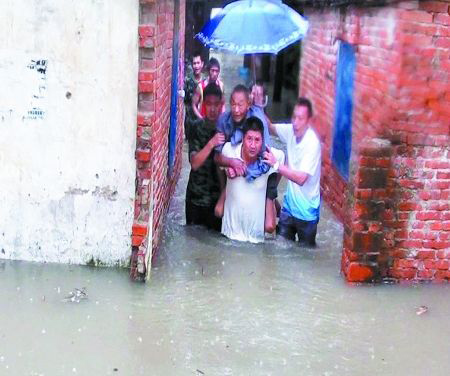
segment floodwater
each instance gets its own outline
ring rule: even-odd
[[[262,246],[234,242],[200,227],[185,227],[183,209],[187,170],[185,166],[170,210],[164,241],[152,271],[151,282],[144,284],[130,282],[127,270],[20,262],[0,261],[0,375],[311,375],[450,375],[449,345],[450,331],[450,286],[428,285],[400,285],[350,286],[345,283],[339,273],[342,228],[324,206],[318,236],[318,249],[311,251],[291,243],[270,240]],[[86,287],[89,298],[78,302],[62,302],[65,295],[76,287]],[[424,304],[429,308],[427,313],[416,315],[416,309]]]

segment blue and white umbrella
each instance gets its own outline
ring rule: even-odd
[[[200,32],[195,37],[208,47],[227,51],[237,54],[272,53],[276,54],[282,49],[304,37],[308,28],[308,22],[295,11],[278,0],[240,0],[227,5],[219,13],[206,23]]]

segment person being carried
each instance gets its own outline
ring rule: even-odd
[[[186,211],[186,224],[195,224],[204,225],[209,228],[219,231],[221,230],[221,219],[214,216],[214,208],[220,195],[220,187],[217,168],[214,162],[214,155],[213,150],[218,145],[223,144],[225,138],[222,133],[216,133],[216,122],[218,118],[223,104],[222,97],[222,93],[218,86],[214,84],[210,84],[205,87],[204,94],[204,102],[206,110],[205,119],[199,124],[191,130],[188,140],[189,148],[189,159],[191,167],[186,193],[185,207]]]
[[[233,145],[236,145],[243,140],[243,125],[246,119],[253,116],[259,118],[263,125],[263,129],[264,151],[266,146],[270,146],[269,124],[263,110],[259,107],[251,104],[250,90],[245,86],[241,84],[234,87],[230,97],[230,110],[220,115],[217,125],[217,131],[225,135],[225,140]],[[226,168],[227,173],[231,176],[244,176],[248,179],[254,179],[263,174],[266,174],[269,170],[269,166],[263,162],[255,168],[248,169],[246,164],[239,158],[230,158],[221,153],[223,146],[222,144],[216,148],[216,153],[214,159],[219,166]],[[267,232],[274,232],[276,223],[276,214],[274,201],[277,196],[277,187],[278,181],[275,175],[271,175],[267,187],[266,216],[266,226]],[[223,190],[220,198],[216,206],[216,216],[222,217],[225,198],[225,190]]]
[[[219,79],[220,69],[220,65],[219,61],[215,58],[210,58],[208,65],[208,77],[199,82],[197,86],[193,97],[192,104],[192,109],[196,116],[201,119],[205,117],[206,113],[205,107],[203,103],[204,97],[204,90],[207,85],[211,83],[215,84],[219,87],[221,91],[223,96],[225,95],[224,90],[224,86],[223,82]],[[224,104],[221,110],[224,111],[225,109]]]
[[[284,163],[284,152],[271,147],[271,155],[273,158],[268,161],[269,169],[266,174],[262,174],[250,180],[243,176],[229,176],[226,185],[226,197],[224,205],[224,212],[222,224],[222,234],[231,239],[255,243],[264,242],[265,226],[265,210],[267,183],[270,173],[275,172],[280,165]],[[261,155],[264,145],[264,127],[262,121],[256,117],[250,117],[246,119],[242,128],[243,140],[235,145],[228,141],[221,150],[224,157],[241,160],[243,164],[249,168],[254,168],[259,164],[263,163]]]
[[[193,97],[195,92],[198,85],[202,79],[202,72],[204,64],[203,59],[200,52],[194,52],[191,63],[192,73],[187,75],[185,79],[184,88],[184,94],[185,116],[185,134],[187,139],[192,125],[197,119],[197,117],[193,110],[192,105]]]
[[[313,113],[311,102],[305,98],[299,98],[294,107],[292,118],[292,124],[270,124],[271,133],[278,136],[286,145],[288,165],[280,166],[278,172],[288,180],[287,189],[278,225],[278,233],[288,239],[295,240],[296,234],[299,241],[303,241],[311,246],[315,246],[316,242],[317,225],[319,220],[320,208],[320,185],[321,163],[321,145],[318,137],[311,125],[311,120]],[[278,158],[268,150],[264,155],[264,160],[270,164],[274,163]]]

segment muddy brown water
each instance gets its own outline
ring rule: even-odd
[[[169,212],[163,243],[153,268],[149,284],[130,283],[127,270],[22,262],[0,261],[0,375],[324,375],[450,375],[449,345],[450,331],[449,316],[450,310],[449,285],[386,285],[350,286],[345,283],[339,272],[343,228],[323,205],[316,251],[308,250],[291,243],[271,239],[261,246],[235,242],[199,227],[185,227],[184,222],[184,195],[188,170],[186,163]],[[75,287],[87,287],[89,298],[78,303],[62,302],[63,297]],[[416,307],[427,305],[428,312],[417,316]]]

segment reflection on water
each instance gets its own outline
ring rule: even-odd
[[[271,240],[262,245],[242,244],[197,227],[185,227],[183,208],[187,173],[185,169],[169,214],[165,237],[148,285],[129,282],[127,270],[0,261],[0,375],[315,375],[447,375],[450,371],[448,351],[450,299],[448,286],[428,285],[404,286],[348,286],[339,274],[342,229],[324,206],[319,229],[317,250],[307,250],[290,243]],[[78,303],[61,301],[75,287],[85,287],[89,298]],[[415,309],[425,304],[430,311],[418,317]]]

